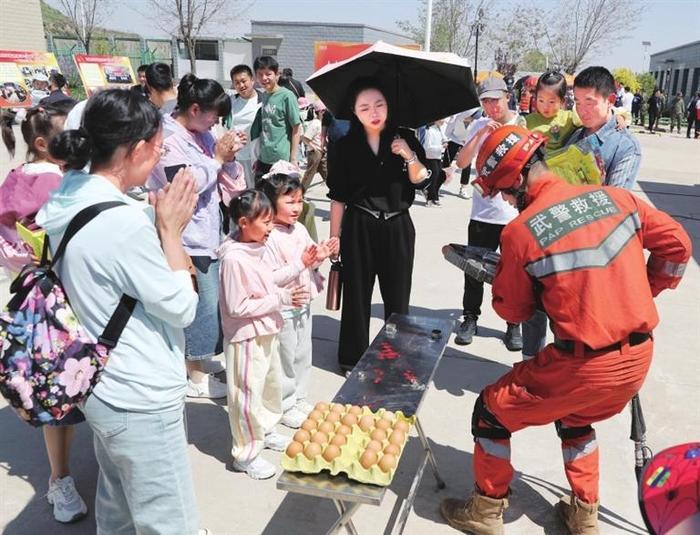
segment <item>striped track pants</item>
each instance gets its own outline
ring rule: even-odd
[[[232,435],[232,456],[237,461],[245,463],[255,458],[263,450],[265,434],[272,432],[282,416],[281,401],[281,370],[278,335],[268,335],[233,343],[227,343],[225,349],[229,422]]]

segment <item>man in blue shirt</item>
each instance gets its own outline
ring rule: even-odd
[[[641,151],[639,143],[627,129],[619,130],[611,110],[615,101],[615,82],[611,73],[603,67],[594,66],[585,69],[578,74],[574,81],[574,95],[576,110],[583,126],[572,134],[567,145],[575,144],[586,152],[592,152],[596,154],[604,185],[616,186],[630,190],[635,184],[641,160]]]

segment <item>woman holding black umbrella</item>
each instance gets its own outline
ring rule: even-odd
[[[369,327],[371,299],[375,278],[378,277],[385,308],[385,319],[393,313],[408,314],[414,254],[415,230],[408,211],[414,199],[416,186],[426,181],[430,174],[425,165],[425,152],[411,130],[398,128],[392,123],[390,105],[385,96],[386,92],[373,79],[358,80],[350,89],[346,101],[352,110],[351,128],[348,134],[337,143],[336,161],[328,176],[329,196],[331,200],[330,235],[341,239],[344,290],[338,358],[341,369],[347,372],[353,368],[369,345]]]

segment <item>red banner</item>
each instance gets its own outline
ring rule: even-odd
[[[27,51],[0,50],[0,108],[27,108],[37,104],[43,98],[49,95],[48,84],[48,78],[52,72],[61,72],[55,57],[52,53]]]

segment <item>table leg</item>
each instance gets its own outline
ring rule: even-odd
[[[352,503],[348,505],[340,500],[332,500],[338,510],[340,516],[327,532],[327,535],[339,533],[344,526],[350,535],[359,535],[351,519],[352,515],[356,512],[360,505],[359,503]]]
[[[426,451],[415,475],[408,493],[402,508],[392,531],[392,534],[401,535],[403,531],[417,494],[423,474],[429,458]]]
[[[445,484],[439,473],[436,461],[431,447],[423,431],[422,427],[418,418],[416,416],[415,426],[419,437],[425,450],[427,458],[431,465],[431,467],[439,489],[445,489]]]

